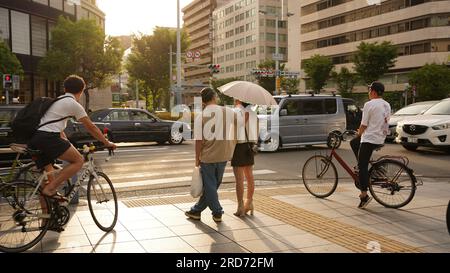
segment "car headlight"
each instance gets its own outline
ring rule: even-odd
[[[450,123],[446,123],[448,124],[444,124],[433,126],[432,125],[432,129],[437,130],[442,130],[449,129],[450,127]]]

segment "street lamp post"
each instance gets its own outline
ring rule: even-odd
[[[181,39],[180,18],[180,0],[177,0],[177,54],[176,58],[177,66],[177,80],[176,101],[176,105],[178,104],[182,104],[182,96],[181,91],[182,93],[181,73]]]
[[[264,15],[276,16],[275,17],[275,32],[276,30],[275,37],[275,67],[275,78],[276,76],[275,83],[275,94],[280,94],[280,88],[279,90],[280,80],[280,58],[279,37],[279,25],[280,19],[279,14],[269,14],[265,11],[260,11],[258,12]],[[281,13],[282,18],[281,21],[283,21],[284,17],[284,12],[283,7]],[[288,17],[292,16],[295,14],[287,12],[286,16]]]

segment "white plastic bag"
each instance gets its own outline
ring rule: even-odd
[[[193,198],[197,198],[201,196],[203,193],[203,183],[199,167],[195,167],[193,171],[192,177],[192,181],[191,186],[190,193]]]

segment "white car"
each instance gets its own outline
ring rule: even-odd
[[[450,152],[450,99],[444,99],[427,110],[423,115],[411,117],[397,123],[397,135],[396,142],[402,144],[405,149],[413,151],[421,146],[442,148],[449,152]]]
[[[411,117],[414,116],[423,114],[423,113],[434,105],[440,101],[423,101],[425,102],[420,102],[411,104],[401,109],[395,113],[390,117],[389,126],[389,130],[388,134],[386,138],[386,141],[391,142],[393,142],[397,136],[396,131],[397,125],[400,121]]]

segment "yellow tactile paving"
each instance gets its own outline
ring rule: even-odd
[[[306,194],[307,192],[303,187],[286,187],[284,188],[264,189],[256,191],[254,198],[254,204],[258,211],[292,226],[293,226],[338,245],[355,252],[369,252],[375,249],[384,252],[421,252],[418,248],[410,246],[375,233],[350,225],[292,205],[270,197],[272,196],[287,195]],[[133,200],[122,202],[129,207],[135,207],[196,202],[191,196],[171,196],[169,197],[159,197]],[[234,200],[235,196],[234,192],[220,192],[220,198]]]

